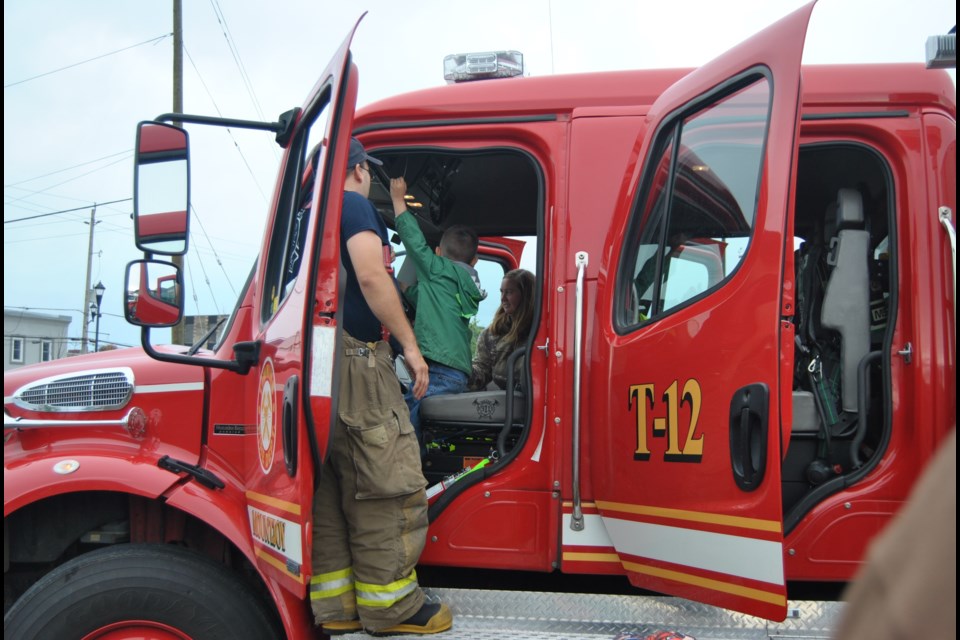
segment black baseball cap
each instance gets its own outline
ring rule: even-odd
[[[352,169],[353,167],[366,161],[379,166],[382,166],[383,162],[367,154],[361,142],[353,136],[350,142],[350,146],[348,164],[348,169]]]

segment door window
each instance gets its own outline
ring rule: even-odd
[[[763,152],[770,104],[770,85],[765,76],[754,76],[737,84],[732,91],[680,114],[665,126],[655,146],[646,181],[632,221],[618,283],[617,327],[628,329],[683,306],[724,283],[743,261],[749,244],[758,205]]]
[[[290,154],[291,161],[286,171],[295,173],[296,177],[284,180],[284,191],[280,197],[275,225],[272,231],[265,277],[263,316],[264,323],[271,318],[292,290],[301,271],[303,254],[306,243],[307,226],[310,216],[317,168],[324,166],[322,155],[327,152],[323,136],[328,119],[329,91],[320,97],[319,104],[315,111],[305,116],[311,124],[293,142],[297,151]]]

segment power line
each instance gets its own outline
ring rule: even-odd
[[[267,202],[267,198],[257,178],[244,155],[230,127],[226,127],[225,130],[230,137],[255,185],[264,201]],[[183,49],[191,65],[194,69],[201,83],[212,103],[214,108],[219,116],[223,117],[223,114],[206,84],[192,57],[184,44]]]
[[[83,312],[77,309],[63,308],[50,308],[30,307],[4,306],[4,307],[5,311],[9,310],[32,311],[61,311],[83,313]]]
[[[88,230],[76,233],[67,233],[48,236],[27,238],[16,240],[4,240],[4,245],[8,245],[33,242],[79,237],[87,237],[89,234]],[[105,233],[123,234],[126,238],[129,233],[129,229],[117,227],[118,228],[106,228],[101,231]]]
[[[34,76],[8,84],[4,85],[4,89],[17,85],[78,66],[134,48],[145,44],[156,43],[173,35],[170,33],[133,45],[114,51],[107,53],[79,62]]]
[[[203,277],[205,283],[209,291],[214,306],[217,310],[217,313],[220,314],[220,307],[216,300],[216,298],[209,276],[208,276],[202,259],[201,259],[199,255],[197,257]],[[198,289],[194,284],[193,277],[193,271],[189,268],[187,271],[191,280],[191,288],[195,305],[197,309],[197,315],[200,315],[199,298],[197,293]]]
[[[46,213],[50,211],[50,206],[43,205],[27,202],[20,202],[17,206],[21,211],[28,213]],[[4,203],[5,205],[8,203]]]
[[[84,221],[82,217],[70,216],[65,219],[51,220],[46,220],[27,225],[25,224],[18,226],[18,230],[37,228],[47,228],[53,225],[57,225],[79,221]],[[132,220],[132,212],[128,210],[126,211],[117,211],[110,213],[100,213],[100,219],[105,222],[110,218],[121,217],[125,220]],[[119,231],[128,231],[130,225],[126,224],[118,224],[108,222],[107,225],[111,229]],[[106,212],[110,209],[102,205],[97,206],[102,206]],[[5,238],[3,242],[7,243],[9,239]]]
[[[40,191],[31,190],[24,187],[16,186],[8,188],[11,190],[20,190],[27,194],[22,197],[14,198],[8,194],[4,194],[4,203],[5,207],[16,205],[21,208],[37,213],[53,211],[55,207],[51,205],[35,203],[27,199],[27,196],[36,195],[42,195],[52,198],[77,203],[81,205],[91,202],[90,197],[79,197],[48,192],[48,190]]]
[[[21,201],[32,195],[44,193],[55,187],[60,186],[96,172],[118,164],[127,158],[121,158],[106,165],[78,175],[63,181],[50,185],[43,189],[36,191],[27,190],[20,187],[21,190],[28,191],[28,195],[5,202],[5,204],[10,204]]]
[[[8,340],[12,338],[21,338],[25,340],[29,340],[37,343],[42,340],[65,345],[70,343],[81,342],[82,338],[78,337],[64,336],[58,336],[54,337],[48,336],[26,336],[18,334],[4,334],[4,339]],[[105,339],[104,335],[110,336],[101,331],[100,340],[101,346],[105,344],[113,345],[119,347],[131,347],[132,345],[111,340],[107,336]]]
[[[204,236],[210,249],[213,253],[216,262],[225,276],[228,284],[236,297],[237,293],[218,253],[205,228],[195,207],[194,210],[194,217]],[[200,253],[198,249],[198,259],[200,259]],[[206,280],[209,286],[209,279]]]
[[[244,66],[237,47],[227,24],[226,18],[217,0],[210,0],[217,18],[223,28],[224,36],[239,71],[244,84],[253,104],[258,117],[262,120],[267,120],[264,116],[251,82]]]
[[[61,214],[79,211],[117,203],[131,201],[133,198],[126,198],[100,203],[94,203],[90,205],[65,210],[61,210],[43,214],[10,220],[4,220],[4,224],[29,220]]]
[[[3,188],[8,188],[13,187],[47,177],[60,173],[115,157],[119,155],[126,155],[132,153],[133,149],[127,149],[127,150],[108,155],[106,156],[61,169],[13,183],[5,184]]]

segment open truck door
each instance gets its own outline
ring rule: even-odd
[[[781,500],[781,414],[789,414],[790,406],[781,406],[781,386],[789,390],[793,343],[791,301],[782,286],[792,280],[792,266],[785,266],[785,241],[794,181],[800,94],[800,63],[811,3],[674,84],[651,107],[639,149],[638,162],[622,193],[625,227],[611,229],[611,265],[600,265],[596,314],[586,317],[593,327],[586,357],[593,367],[581,390],[590,407],[579,412],[594,419],[583,449],[584,485],[596,502],[579,504],[577,486],[566,527],[603,529],[633,585],[772,619],[784,619],[786,611]]]
[[[261,254],[258,301],[254,306],[253,327],[260,326],[258,372],[247,377],[255,388],[247,390],[248,397],[256,399],[257,446],[246,496],[257,562],[261,570],[301,598],[305,597],[310,575],[312,502],[320,467],[327,451],[334,389],[337,289],[339,266],[339,222],[345,170],[358,83],[356,68],[351,62],[349,48],[359,20],[316,83],[294,126],[287,148],[272,219]]]

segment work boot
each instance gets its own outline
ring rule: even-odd
[[[362,631],[362,626],[359,620],[355,619],[349,620],[327,621],[320,624],[321,628],[324,633],[331,636]]]
[[[404,621],[395,625],[375,631],[367,631],[372,636],[383,636],[413,634],[431,634],[446,631],[452,627],[452,614],[448,606],[442,603],[429,604],[425,602],[416,613]]]

